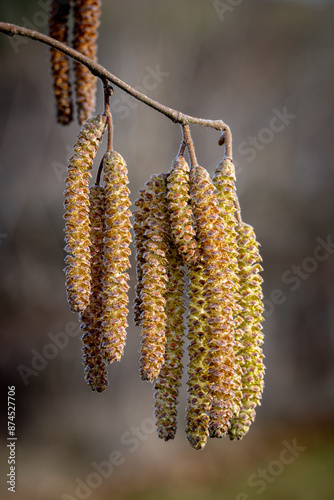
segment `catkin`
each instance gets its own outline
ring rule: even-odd
[[[237,236],[236,227],[237,223],[235,215],[236,206],[235,171],[234,165],[231,159],[227,158],[218,164],[214,172],[212,181],[218,193],[216,193],[221,217],[223,222],[225,235],[224,240],[224,246],[229,260],[230,280],[233,286],[229,295],[230,301],[229,306],[233,314],[235,333],[240,319],[238,314],[242,308],[239,304],[239,286],[238,265]],[[241,345],[239,336],[235,335],[235,345],[234,349],[235,357],[235,372],[236,370],[234,393],[235,397],[234,412],[234,417],[238,416],[241,400],[241,368],[240,364],[242,360],[239,354]]]
[[[200,253],[195,236],[196,235],[194,218],[190,204],[189,183],[189,167],[183,156],[177,156],[173,162],[167,180],[167,198],[169,202],[168,206],[170,215],[171,227],[171,231],[175,244],[183,258],[185,263],[193,264],[199,261]]]
[[[208,352],[207,358],[208,370],[207,375],[210,386],[209,388],[212,399],[210,410],[210,437],[221,437],[226,434],[229,426],[229,421],[236,409],[234,388],[236,375],[234,354],[233,313],[231,306],[232,296],[234,292],[234,284],[231,278],[230,261],[228,253],[224,245],[225,233],[223,224],[214,187],[207,171],[198,165],[192,172],[191,183],[191,201],[197,227],[197,236],[203,253],[205,284],[203,290],[203,296],[205,300],[205,310],[208,316],[205,329],[207,338]]]
[[[74,18],[73,37],[73,48],[93,60],[97,60],[97,46],[98,28],[100,23],[101,5],[101,0],[73,0],[73,14]],[[83,124],[94,111],[95,107],[96,85],[97,79],[90,71],[87,67],[80,63],[75,61],[74,63],[75,85],[78,124]]]
[[[94,186],[90,188],[89,198],[90,200],[90,225],[91,257],[90,264],[92,281],[90,298],[88,306],[80,315],[83,345],[83,361],[85,376],[87,382],[91,389],[100,392],[106,389],[108,383],[106,365],[101,353],[101,336],[102,304],[104,264],[103,260],[104,252],[104,219],[105,197],[104,188],[99,186]]]
[[[73,115],[73,110],[71,90],[69,57],[54,48],[50,48],[50,60],[52,81],[56,104],[56,110],[57,122],[61,124],[66,125],[72,121]],[[49,14],[49,36],[63,43],[68,43],[68,21],[70,10],[70,0],[51,0]]]
[[[65,197],[64,205],[65,209],[65,239],[66,245],[65,249],[68,254],[65,259],[66,266],[65,271],[65,278],[68,301],[72,311],[77,312],[83,311],[87,306],[89,302],[91,277],[90,272],[90,248],[89,233],[90,229],[89,212],[89,184],[90,172],[95,155],[106,126],[106,116],[99,114],[88,120],[81,130],[74,148],[74,154],[70,159],[66,180]]]
[[[263,307],[261,285],[263,280],[259,274],[262,269],[260,263],[261,259],[254,231],[251,226],[243,223],[237,226],[238,238],[237,237],[239,255],[238,259],[240,286],[240,304],[241,308],[238,332],[242,346],[238,353],[242,360],[241,366],[242,370],[242,375],[241,379],[242,385],[241,407],[239,416],[232,419],[229,435],[230,439],[240,439],[247,433],[252,422],[255,418],[255,407],[260,404],[264,385],[263,381],[264,373],[263,354],[261,346],[263,342],[261,327]]]
[[[133,226],[134,236],[134,241],[136,253],[136,276],[137,280],[135,288],[134,313],[134,321],[136,326],[140,326],[140,317],[142,312],[141,305],[141,296],[143,272],[143,265],[145,264],[144,255],[145,250],[144,246],[144,242],[146,238],[145,233],[148,228],[147,223],[148,217],[153,196],[147,189],[141,189],[139,192],[139,198],[133,203],[136,207],[133,213],[134,222]]]
[[[208,314],[205,310],[205,300],[203,294],[203,290],[206,279],[204,275],[204,267],[201,262],[189,267],[189,285],[188,294],[189,302],[188,309],[189,313],[188,318],[188,349],[189,357],[187,386],[188,384],[188,394],[186,412],[186,435],[189,442],[194,449],[203,449],[206,444],[209,433],[209,414],[212,398],[209,390],[207,357],[208,355],[208,341],[206,329]]]
[[[166,182],[167,174],[153,175],[146,185],[152,196],[147,222],[148,228],[145,232],[143,244],[144,251],[143,256],[145,262],[142,267],[143,273],[141,295],[141,310],[140,323],[142,336],[140,354],[140,373],[143,380],[154,381],[158,376],[164,361],[165,346],[166,338],[165,334],[166,322],[166,314],[165,310],[166,302],[165,295],[168,278],[167,271],[168,241],[169,232],[168,213],[166,198]]]
[[[154,403],[156,422],[159,437],[167,441],[174,438],[177,430],[177,409],[179,390],[181,384],[182,372],[182,361],[183,351],[182,347],[184,340],[184,320],[183,315],[185,311],[183,304],[183,297],[185,285],[185,272],[182,268],[182,259],[178,254],[176,247],[170,244],[168,259],[168,282],[166,292],[166,312],[167,318],[165,334],[166,334],[166,339],[164,363],[160,371],[159,376],[155,383]]]
[[[131,236],[130,229],[130,216],[131,216],[129,195],[127,169],[125,161],[119,153],[112,151],[106,153],[103,160],[105,191],[105,269],[103,285],[103,292],[102,351],[104,359],[110,364],[115,360],[119,361],[123,353],[125,344],[128,312],[127,306],[128,302],[127,292],[129,287],[127,283],[129,276],[126,272],[130,265],[129,261]]]

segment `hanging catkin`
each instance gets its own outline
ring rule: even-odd
[[[133,213],[134,222],[133,226],[134,236],[135,236],[134,241],[136,252],[136,276],[137,280],[135,288],[134,313],[134,321],[136,326],[140,326],[140,317],[142,312],[141,305],[141,296],[143,273],[143,265],[145,264],[144,255],[145,250],[144,245],[144,241],[146,238],[145,233],[148,228],[147,222],[153,195],[146,189],[141,189],[139,192],[139,198],[133,203],[136,207]]]
[[[128,184],[127,167],[125,161],[119,153],[112,151],[106,153],[103,160],[105,192],[105,271],[103,285],[103,314],[102,351],[104,359],[109,363],[120,360],[124,350],[126,335],[128,308],[127,310],[128,298],[127,292],[129,287],[127,283],[129,276],[126,271],[131,266],[129,261],[131,236],[130,230],[131,226],[130,221],[131,212],[129,208],[130,204]]]
[[[183,258],[185,263],[193,264],[199,261],[200,253],[196,239],[195,223],[190,203],[189,184],[189,167],[183,156],[179,156],[174,159],[167,180],[167,198],[169,202],[168,206],[170,215],[171,226],[171,230],[174,242]]]
[[[206,329],[208,315],[205,309],[205,300],[203,294],[203,290],[206,279],[204,275],[204,268],[203,264],[200,263],[190,266],[188,275],[189,277],[189,286],[188,293],[189,303],[188,308],[189,312],[188,319],[188,349],[189,357],[187,386],[188,384],[188,393],[186,413],[186,432],[187,438],[192,447],[196,449],[203,449],[207,441],[209,433],[209,413],[212,399],[209,390],[207,357],[208,353],[208,341]]]
[[[177,430],[177,409],[179,390],[181,384],[182,372],[182,361],[183,351],[182,347],[184,340],[184,322],[183,315],[185,311],[183,304],[183,298],[185,283],[185,272],[182,268],[182,259],[178,254],[176,247],[171,244],[169,249],[168,260],[168,280],[166,292],[166,311],[167,319],[165,332],[166,336],[164,363],[160,371],[159,376],[155,383],[154,404],[156,423],[159,437],[167,441],[174,438]]]
[[[235,286],[231,278],[230,260],[224,244],[225,238],[224,226],[220,212],[214,186],[207,171],[198,165],[191,173],[191,193],[192,205],[197,227],[197,236],[203,253],[205,284],[203,290],[203,296],[205,300],[205,310],[208,315],[206,329],[208,352],[207,360],[208,366],[208,379],[210,386],[210,395],[212,399],[210,411],[210,437],[221,437],[226,434],[229,426],[229,421],[235,411],[235,395],[234,391],[236,375],[234,353],[233,312],[231,308],[231,304]]]
[[[73,48],[80,52],[91,59],[97,60],[97,45],[98,29],[100,22],[101,4],[101,0],[73,0],[73,14],[74,18],[73,37]],[[87,119],[95,110],[95,105],[96,85],[97,79],[90,71],[87,67],[80,63],[75,61],[74,63],[75,85],[78,124],[84,123]]]
[[[90,273],[90,248],[89,233],[90,229],[89,212],[89,184],[90,172],[95,155],[106,126],[106,115],[98,114],[88,120],[81,130],[74,148],[74,154],[70,159],[66,181],[64,206],[65,210],[65,239],[66,245],[65,249],[68,254],[64,260],[67,265],[65,269],[67,297],[72,311],[79,312],[84,310],[89,302],[91,278]]]
[[[255,234],[253,228],[249,225],[243,223],[237,226],[238,236],[237,240],[239,257],[238,256],[240,287],[240,305],[242,309],[237,333],[240,339],[242,346],[238,353],[242,360],[241,366],[242,370],[242,386],[241,407],[239,417],[233,418],[229,432],[230,439],[240,439],[246,434],[255,418],[255,407],[260,404],[264,385],[263,381],[264,373],[263,354],[261,346],[263,342],[261,327],[263,307],[261,285],[263,280],[259,274],[262,270],[260,263],[261,259]]]
[[[80,315],[83,345],[83,361],[85,376],[87,382],[91,389],[101,392],[105,389],[108,383],[106,365],[101,353],[101,329],[104,262],[104,220],[105,198],[104,188],[99,186],[94,186],[90,188],[89,198],[90,200],[90,237],[91,245],[90,249],[91,255],[90,265],[91,271],[91,292],[88,306]]]
[[[236,229],[237,221],[235,217],[235,202],[237,198],[235,186],[235,170],[234,165],[231,159],[226,158],[218,164],[213,175],[213,183],[217,191],[217,198],[220,210],[220,214],[223,222],[225,235],[224,240],[224,245],[229,261],[230,279],[233,286],[232,292],[229,296],[230,300],[229,306],[232,311],[234,320],[233,324],[235,332],[240,319],[239,313],[241,309],[239,302],[239,287],[238,264],[237,239],[237,234]],[[239,337],[235,334],[235,346],[234,350],[235,356],[235,371],[236,371],[234,392],[235,396],[234,415],[237,418],[241,402],[241,358],[238,354],[241,346]]]
[[[72,121],[73,115],[73,109],[71,91],[69,58],[61,52],[53,48],[50,48],[50,54],[51,72],[56,105],[56,110],[57,122],[61,124],[66,125]],[[49,36],[63,43],[68,43],[68,21],[70,10],[70,0],[51,0],[49,14]]]
[[[165,334],[166,322],[166,314],[165,310],[166,304],[165,293],[168,279],[167,270],[168,244],[169,233],[168,210],[166,199],[166,182],[167,174],[153,175],[146,185],[152,196],[147,222],[148,228],[145,232],[143,244],[144,250],[143,257],[145,262],[142,267],[143,273],[141,295],[141,310],[140,323],[142,336],[140,354],[140,373],[143,380],[154,381],[158,376],[164,361],[165,346],[166,338]]]

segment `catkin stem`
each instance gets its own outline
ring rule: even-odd
[[[110,106],[110,97],[113,95],[114,91],[112,87],[105,78],[103,81],[104,93],[104,107],[105,113],[107,117],[108,137],[107,151],[109,152],[113,150],[113,124],[111,111]]]
[[[189,123],[184,123],[183,125],[182,123],[183,137],[185,142],[186,142],[190,159],[191,167],[194,168],[198,165],[193,142],[191,136],[190,130]]]
[[[239,202],[239,200],[235,192],[234,202],[236,210],[235,215],[237,221],[239,226],[242,226],[243,224],[243,222],[241,216],[241,208]]]
[[[230,127],[226,125],[224,128],[223,132],[223,136],[225,140],[224,142],[225,146],[225,153],[224,158],[232,160],[232,136],[231,132]]]

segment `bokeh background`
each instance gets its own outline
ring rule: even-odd
[[[102,394],[93,394],[84,382],[77,317],[68,309],[64,286],[62,197],[66,164],[79,129],[77,123],[64,128],[55,123],[46,46],[33,41],[0,36],[0,127],[1,377],[1,498],[12,498],[5,485],[8,466],[6,403],[7,386],[17,386],[17,500],[91,499],[213,499],[328,500],[334,498],[334,361],[334,227],[333,165],[334,93],[334,1],[318,1],[147,0],[107,1],[103,5],[99,42],[99,61],[117,76],[169,106],[198,117],[224,119],[232,128],[238,192],[244,220],[254,226],[261,246],[264,267],[266,384],[262,404],[249,434],[240,442],[210,439],[204,451],[196,452],[188,445],[184,432],[185,383],[181,392],[178,434],[173,442],[161,442],[154,431],[151,386],[140,381],[138,373],[139,329],[135,327],[130,313],[126,352],[121,362],[109,367],[109,388]],[[114,145],[128,163],[132,201],[151,174],[168,170],[180,142],[179,126],[115,88],[113,104],[115,130]],[[47,0],[26,1],[0,2],[1,20],[46,31]],[[217,132],[192,126],[199,162],[211,172],[222,155]],[[105,477],[94,475],[98,463],[114,460],[114,469],[103,468]],[[287,465],[280,460],[287,445],[298,445]],[[135,280],[135,266],[131,270],[131,302]],[[156,76],[145,89],[146,76],[154,71]],[[102,95],[99,87],[96,109],[102,110]],[[273,121],[281,113],[285,118]]]

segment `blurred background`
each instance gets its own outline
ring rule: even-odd
[[[2,414],[1,427],[1,498],[10,498],[5,476],[8,472],[7,423],[6,412],[7,386],[16,385],[17,425],[17,500],[91,499],[215,499],[328,500],[334,497],[333,469],[334,465],[334,227],[333,165],[334,89],[334,1],[202,1],[112,0],[103,4],[99,41],[99,61],[114,74],[163,103],[193,116],[225,120],[232,129],[238,191],[244,221],[254,226],[261,246],[264,270],[266,378],[262,406],[258,408],[256,420],[243,441],[210,440],[203,452],[191,450],[185,436],[186,377],[181,391],[178,434],[173,442],[160,442],[154,430],[152,386],[139,380],[138,367],[139,329],[135,327],[130,313],[126,350],[122,361],[109,367],[109,386],[103,394],[92,393],[84,381],[77,316],[69,311],[64,288],[63,197],[65,168],[80,127],[75,122],[66,128],[56,124],[48,64],[48,50],[42,43],[0,35],[0,188],[1,364]],[[114,146],[128,162],[132,201],[151,174],[167,170],[176,154],[181,136],[179,126],[115,88],[112,105],[115,129]],[[47,0],[0,2],[0,20],[47,32]],[[223,154],[217,132],[193,126],[192,130],[199,162],[211,172]],[[131,303],[136,276],[134,264],[131,273]],[[102,110],[102,92],[98,89],[97,110]],[[100,148],[95,169],[105,148]]]

